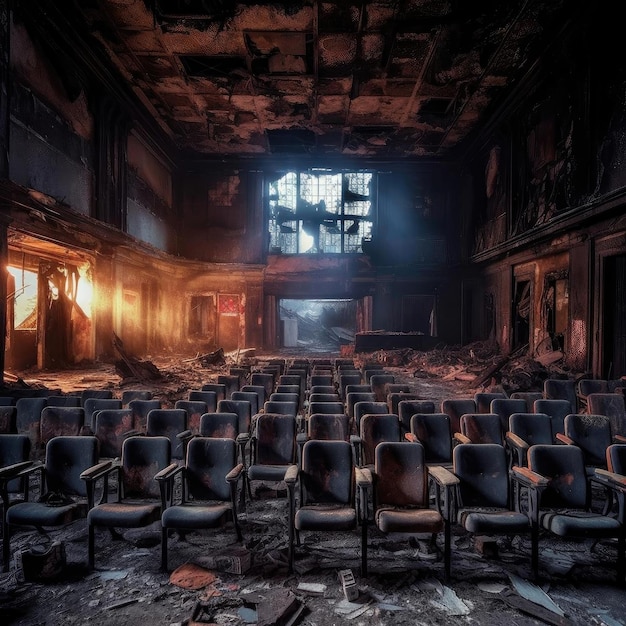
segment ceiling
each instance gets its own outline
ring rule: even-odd
[[[76,0],[77,11],[130,86],[164,130],[184,152],[240,156],[299,154],[367,157],[389,159],[444,156],[479,127],[536,60],[565,21],[563,12],[576,3],[554,0],[410,0],[337,1],[295,0],[285,2],[213,0]]]

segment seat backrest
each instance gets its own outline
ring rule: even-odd
[[[301,373],[296,373],[294,374],[286,374],[280,375],[278,380],[278,384],[285,385],[297,385],[301,391],[305,386],[305,382],[303,382],[303,377]]]
[[[525,400],[526,404],[526,408],[524,412],[533,412],[533,406],[535,401],[543,398],[543,391],[529,391],[525,392],[519,391],[510,393],[510,398],[515,399],[521,399]]]
[[[215,412],[217,409],[218,395],[216,391],[202,390],[190,390],[188,393],[188,400],[192,402],[199,401],[205,403],[207,408],[206,411],[209,412]]]
[[[340,399],[339,394],[332,392],[330,393],[311,393],[309,396],[309,403],[322,402],[338,402],[342,404]]]
[[[154,397],[150,390],[124,390],[121,395],[121,397],[123,408],[127,407],[131,401],[136,400],[150,400]]]
[[[612,444],[607,447],[606,455],[607,463],[607,469],[614,473],[626,476],[626,444]]]
[[[122,445],[121,464],[121,476],[122,498],[145,499],[151,499],[160,498],[160,488],[154,477],[160,470],[168,466],[171,461],[171,447],[170,440],[163,436],[148,437],[142,436],[132,436],[125,439]]]
[[[80,392],[81,406],[85,407],[85,404],[88,399],[113,399],[113,391],[110,389],[85,389]]]
[[[450,427],[450,419],[448,415],[444,413],[414,413],[410,419],[410,432],[415,435],[424,448],[425,460],[428,463],[452,463],[452,435]]]
[[[398,442],[381,442],[376,446],[374,468],[376,476],[374,502],[377,508],[381,506],[416,507],[427,508],[429,503],[428,494],[428,470],[426,464],[424,446],[420,443]]]
[[[144,400],[140,399],[134,399],[129,402],[127,406],[131,411],[133,415],[133,429],[143,433],[146,431],[147,419],[147,415],[151,410],[161,408],[161,401],[157,399]]]
[[[256,423],[255,464],[262,465],[288,465],[295,463],[296,443],[296,422],[295,417],[288,414],[264,413],[259,415]]]
[[[109,398],[104,398],[90,397],[92,398],[85,398],[83,407],[85,412],[85,425],[89,427],[95,433],[95,423],[93,418],[94,412],[105,409],[122,409],[122,403],[121,399]]]
[[[573,508],[586,509],[588,502],[588,490],[583,450],[577,446],[567,445],[534,445],[528,449],[528,463],[530,469],[549,479],[549,485],[543,492],[541,499],[540,506],[550,508]]]
[[[516,399],[510,398],[496,398],[491,401],[489,413],[497,414],[500,418],[502,430],[505,432],[509,427],[509,418],[512,413],[523,413],[527,412],[527,407],[526,400],[520,398]]]
[[[332,374],[313,373],[310,378],[310,386],[319,385],[329,386],[333,386],[333,382],[334,383]]]
[[[509,431],[516,435],[529,445],[542,444],[551,444],[555,443],[554,434],[552,430],[552,421],[549,415],[538,413],[520,412],[511,414],[509,421]]]
[[[330,440],[340,440],[349,441],[350,435],[350,421],[348,416],[344,413],[331,414],[321,413],[312,413],[308,418],[307,422],[309,439]]]
[[[371,400],[362,400],[354,403],[353,412],[354,423],[356,432],[359,432],[361,419],[366,414],[389,414],[389,410],[386,402]]]
[[[510,488],[508,462],[505,448],[498,444],[486,444],[482,445],[468,444],[459,444],[453,448],[453,470],[459,479],[459,490],[462,507],[482,506],[493,507],[509,507]]]
[[[198,434],[200,425],[200,420],[202,415],[210,411],[206,402],[199,400],[188,400],[180,399],[175,402],[174,409],[183,410],[186,414],[186,425],[185,430],[188,429],[194,434]]]
[[[49,396],[46,398],[47,402],[47,406],[66,407],[78,407],[82,406],[80,396],[66,394],[60,395]]]
[[[317,503],[352,505],[354,501],[354,465],[352,449],[351,445],[346,441],[310,440],[304,444],[302,451],[302,460],[300,476],[301,496],[301,505],[307,505]]]
[[[369,383],[373,393],[375,394],[377,401],[386,402],[388,391],[388,385],[395,383],[395,378],[393,374],[387,373],[381,373],[377,374],[373,374],[369,379]]]
[[[565,435],[571,439],[583,452],[585,463],[591,466],[605,467],[606,459],[606,450],[612,442],[611,425],[608,416],[587,414],[571,414],[565,417]]]
[[[82,472],[98,463],[99,457],[98,450],[99,446],[96,437],[90,436],[57,436],[48,441],[45,454],[46,488],[48,492],[58,492],[85,497],[87,493],[85,481],[80,476]]]
[[[9,434],[0,434],[0,468],[30,460],[31,442],[30,438],[26,435],[13,433]],[[20,491],[21,480],[17,479],[12,481],[7,481],[7,489],[9,493],[14,493]]]
[[[474,398],[476,403],[476,411],[480,413],[491,413],[491,404],[492,400],[497,399],[504,399],[508,396],[503,392],[478,392],[474,394]]]
[[[17,408],[13,405],[0,405],[0,433],[7,434],[16,434],[16,424]]]
[[[441,401],[441,412],[450,416],[450,425],[452,433],[461,432],[460,427],[460,421],[461,415],[475,413],[477,412],[476,401],[472,398],[448,398]]]
[[[236,401],[242,400],[250,402],[251,407],[251,414],[253,415],[259,412],[259,410],[263,403],[259,404],[259,398],[257,392],[247,391],[243,391],[239,390],[237,391],[233,391],[231,395],[231,400]]]
[[[105,409],[94,412],[94,418],[95,424],[94,433],[100,444],[100,456],[106,458],[115,458],[121,456],[122,443],[127,433],[133,429],[133,420],[132,411],[128,408],[120,409]]]
[[[217,383],[225,385],[225,399],[230,399],[233,391],[239,390],[241,384],[241,380],[239,375],[224,374],[217,375]]]
[[[198,434],[202,437],[221,438],[237,439],[239,418],[236,413],[222,412],[209,412],[201,416]]]
[[[419,413],[421,414],[428,413],[435,413],[435,402],[431,400],[417,399],[408,399],[399,401],[396,411],[388,411],[398,415],[403,432],[410,432],[412,415]]]
[[[626,407],[624,395],[620,393],[592,393],[587,396],[587,410],[590,414],[603,415],[608,416],[611,424],[612,433],[626,436]]]
[[[298,408],[298,403],[294,402],[288,402],[268,400],[264,404],[264,409],[263,409],[265,413],[272,413],[289,415],[293,417],[297,416]]]
[[[208,382],[201,385],[201,391],[210,391],[216,393],[216,405],[219,400],[226,399],[226,384]],[[188,399],[196,399],[191,397]]]
[[[533,412],[546,414],[550,416],[552,424],[552,431],[554,436],[557,433],[564,433],[564,422],[566,415],[570,414],[574,412],[570,401],[565,399],[544,399],[537,399],[533,404]]]
[[[257,386],[262,386],[265,391],[264,401],[268,399],[270,395],[274,390],[275,380],[274,374],[267,372],[252,372],[250,380],[252,385]]]
[[[85,423],[85,412],[83,407],[51,406],[48,405],[42,409],[41,416],[41,441],[44,445],[54,437],[59,436],[79,436]]]
[[[356,403],[364,401],[375,402],[376,400],[375,395],[371,392],[350,392],[346,394],[346,413],[353,419],[355,418],[355,414],[354,410]],[[385,408],[385,412],[387,412],[388,408]]]
[[[31,440],[31,448],[33,451],[39,449],[41,444],[41,433],[40,429],[41,419],[41,413],[47,402],[45,397],[27,397],[16,400],[16,433],[28,435]]]
[[[295,402],[299,408],[300,402],[300,394],[296,393],[283,393],[275,392],[270,395],[269,399],[270,401],[285,402]]]
[[[252,415],[252,408],[250,402],[246,400],[235,400],[225,399],[218,401],[217,412],[236,413],[239,419],[238,424],[238,433],[250,433]]]
[[[400,423],[397,415],[387,413],[383,414],[367,413],[361,417],[359,431],[361,442],[361,465],[373,465],[375,461],[375,450],[377,445],[384,441],[390,441],[399,442],[401,438]]]
[[[574,380],[568,379],[557,379],[549,378],[544,381],[543,393],[545,399],[564,399],[569,401],[572,407],[572,411],[575,412],[578,410],[578,404],[576,384]]]
[[[399,414],[400,408],[399,409],[400,402],[409,401],[428,402],[424,400],[420,394],[401,391],[396,392],[389,392],[386,399],[387,404],[389,408],[389,412]],[[435,412],[434,402],[428,401],[433,404],[432,412]],[[413,411],[416,412],[428,412],[428,410],[423,411]],[[409,420],[410,422],[410,415]]]
[[[500,418],[496,413],[474,413],[462,415],[460,425],[462,434],[469,438],[472,444],[494,444],[503,445],[504,441],[504,433]]]
[[[368,393],[372,393],[371,385],[362,383],[364,384],[352,384],[346,385],[344,397],[347,399],[347,394],[352,393],[362,393],[360,392]]]
[[[187,450],[185,475],[189,497],[196,500],[211,500],[228,501],[230,497],[230,487],[225,478],[228,472],[236,466],[238,453],[235,441],[230,438],[220,438],[196,437],[190,441]]]
[[[336,414],[344,413],[345,411],[344,404],[340,401],[336,400],[332,401],[315,401],[311,400],[309,404],[308,410],[309,414],[317,413]]]
[[[579,379],[577,386],[577,392],[580,397],[585,398],[592,393],[608,393],[608,380],[602,379]]]
[[[339,380],[339,389],[340,395],[345,401],[347,393],[346,387],[349,385],[358,385],[362,384],[362,380],[361,373],[356,370],[350,370],[351,373],[343,373],[340,369]]]
[[[339,396],[339,400],[341,397],[337,388],[333,385],[311,385],[310,390],[311,394],[317,393],[324,394],[335,394]]]
[[[253,414],[257,413],[263,405],[268,396],[266,398],[266,394],[264,386],[260,385],[254,385],[250,384],[248,385],[244,385],[241,387],[240,392],[253,393],[257,394],[257,401],[256,410],[253,410]],[[215,409],[209,409],[209,411],[215,411]]]
[[[147,420],[146,435],[151,437],[158,436],[162,436],[167,437],[170,441],[172,459],[182,459],[184,455],[183,441],[176,436],[188,429],[188,415],[186,410],[182,408],[162,408],[152,410],[148,413]]]

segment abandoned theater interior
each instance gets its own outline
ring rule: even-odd
[[[588,578],[565,574],[554,584],[601,584],[604,601],[592,618],[571,604],[563,616],[522,596],[520,578],[508,580],[520,595],[499,594],[500,606],[516,624],[620,623],[611,594],[626,583],[626,408],[626,70],[620,22],[588,0],[351,0],[229,1],[220,0],[8,0],[0,5],[0,284],[1,306],[0,475],[4,577],[0,609],[25,624],[58,623],[27,615],[39,598],[54,597],[54,581],[31,580],[29,608],[18,602],[14,554],[35,540],[26,527],[81,528],[81,537],[61,535],[69,557],[84,563],[85,574],[63,584],[78,590],[96,572],[130,566],[118,560],[134,546],[105,545],[108,532],[159,530],[144,569],[166,585],[170,573],[197,556],[184,538],[198,532],[232,548],[227,576],[240,577],[247,534],[261,531],[250,520],[266,506],[280,519],[264,529],[277,534],[271,557],[284,595],[267,602],[277,615],[261,618],[265,603],[190,591],[176,608],[171,594],[122,606],[97,618],[67,590],[62,623],[135,623],[209,623],[222,610],[236,614],[254,604],[258,623],[321,623],[376,614],[379,623],[416,623],[416,613],[393,613],[381,599],[383,591],[417,593],[420,567],[449,587],[470,585],[469,570],[492,572],[495,546],[513,536],[524,581],[550,581],[544,546],[579,540],[579,551],[602,547],[601,565]],[[534,389],[479,388],[425,394],[416,374],[370,358],[373,352],[425,352],[470,345],[495,346],[499,365],[519,355],[561,368]],[[199,384],[168,404],[137,385],[135,398],[104,384],[90,396],[21,387],[23,372],[78,372],[120,360],[120,354],[132,373],[161,356],[199,365],[198,354],[217,359]],[[330,536],[345,553],[324,572],[303,566],[303,550],[311,533],[322,543]],[[403,587],[392,552],[381,558],[385,543],[400,534],[414,550],[399,568],[413,576]],[[360,613],[346,583],[348,566],[369,598]],[[23,488],[36,472],[46,497],[30,508]],[[332,608],[313,592],[297,593],[308,580],[337,592]],[[439,610],[428,623],[465,623],[467,613]],[[518,433],[511,417],[540,414],[546,436],[525,420]],[[75,475],[66,495],[57,462],[71,465]],[[435,452],[426,442],[442,426],[448,437]],[[19,401],[35,398],[27,417],[20,416]],[[478,479],[491,471],[498,481],[482,488]],[[130,492],[143,508],[128,510],[124,500]],[[443,409],[452,395],[466,403]],[[561,601],[584,593],[562,589]],[[166,602],[169,622],[156,617]],[[220,488],[208,487],[220,470]],[[497,496],[481,503],[478,492]]]

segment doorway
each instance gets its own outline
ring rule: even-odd
[[[357,301],[350,299],[278,299],[280,347],[285,348],[300,348],[309,351],[332,352],[340,351],[342,345],[353,343],[357,329]]]
[[[626,375],[626,255],[618,255],[605,258],[604,263],[602,316],[602,335],[603,339],[602,352],[602,378],[611,379]]]

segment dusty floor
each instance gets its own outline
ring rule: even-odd
[[[185,588],[159,570],[159,528],[127,531],[121,540],[112,540],[106,531],[96,533],[96,570],[86,570],[87,528],[82,520],[50,535],[64,544],[68,562],[61,576],[53,582],[37,583],[16,581],[15,570],[0,575],[0,624],[28,625],[95,624],[182,624],[201,623],[224,624],[300,624],[314,626],[377,624],[411,625],[454,624],[604,624],[608,626],[626,624],[625,591],[612,581],[616,550],[612,542],[598,544],[542,541],[541,558],[542,581],[538,586],[530,582],[528,537],[498,541],[497,553],[482,553],[469,535],[453,530],[452,580],[444,582],[440,553],[425,550],[423,541],[391,538],[372,532],[369,538],[369,577],[359,576],[359,535],[335,533],[304,534],[296,556],[295,574],[289,574],[286,565],[287,525],[283,485],[262,485],[240,516],[246,554],[250,555],[250,567],[242,574],[229,573],[221,566],[206,568],[198,589]],[[125,388],[150,388],[166,407],[228,368],[203,368],[195,359],[171,356],[152,359],[165,378],[156,385],[121,380],[111,363],[57,372],[13,372],[32,386],[44,386],[70,392],[88,387],[113,389],[116,395]],[[451,376],[414,358],[395,360],[385,366],[425,399],[472,395],[475,390],[467,381],[486,366],[481,362],[471,376]],[[229,553],[240,549],[232,533],[190,533],[184,541],[175,537],[170,540],[170,572],[221,550]],[[359,593],[357,600],[347,601],[337,574],[343,568],[353,571]],[[33,529],[14,534],[11,547],[18,549],[45,543],[46,539]],[[461,371],[458,363],[448,363],[448,371]]]

